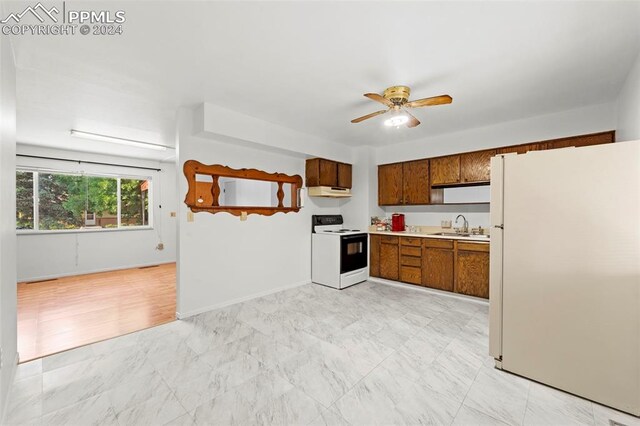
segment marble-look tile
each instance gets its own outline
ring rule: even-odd
[[[351,426],[333,407],[328,409],[322,409],[319,416],[314,419],[309,425],[312,426]]]
[[[42,425],[118,425],[115,413],[111,406],[107,395],[102,394],[84,400],[76,404],[67,407],[44,416],[42,420]]]
[[[485,413],[463,405],[458,412],[451,426],[510,426],[510,424],[491,417]]]
[[[247,418],[295,387],[274,372],[270,371],[252,378],[241,385],[219,396],[204,403],[193,411],[195,424],[210,424],[213,418],[219,424],[227,425],[242,424],[247,424]]]
[[[107,392],[112,406],[116,414],[143,403],[155,396],[168,394],[172,392],[168,385],[164,381],[159,373],[153,371],[152,373],[128,380]]]
[[[545,425],[554,424],[575,425],[594,425],[593,407],[591,402],[552,388],[536,383],[531,383],[524,420],[524,425]]]
[[[469,349],[457,339],[453,339],[436,359],[435,363],[441,365],[449,371],[454,372],[459,376],[474,379],[482,366],[485,357]]]
[[[49,371],[95,357],[95,354],[91,345],[88,345],[55,354],[42,358],[42,371],[45,372]]]
[[[341,291],[314,285],[307,285],[63,353],[19,366],[9,399],[4,424],[170,424],[181,425],[208,424],[302,424],[325,425],[372,424],[496,424],[593,424],[607,426],[610,418],[628,426],[640,426],[640,419],[544,386],[493,368],[494,362],[488,354],[488,305],[367,282]]]
[[[6,423],[10,424],[17,424],[33,422],[39,420],[42,414],[42,377],[39,373],[21,380],[13,384],[7,403]]]
[[[463,404],[466,406],[482,412],[491,417],[509,424],[521,424],[524,417],[528,393],[530,382],[502,371],[482,368],[467,395]]]
[[[231,356],[237,356],[237,350],[248,354],[267,366],[273,366],[299,353],[284,344],[256,330],[247,336],[242,338],[235,342],[231,343],[233,351],[229,352]]]
[[[202,404],[226,392],[265,371],[262,364],[247,354],[240,354],[234,361],[219,365],[209,373],[190,381],[180,381],[175,388],[175,394],[182,405],[187,411],[192,411]]]
[[[382,368],[377,368],[351,389],[346,395],[336,402],[335,407],[339,414],[351,424],[383,425],[398,424],[428,424],[435,425],[450,424],[458,410],[460,403],[416,383],[395,375]]]
[[[128,334],[114,338],[101,341],[90,345],[90,347],[95,356],[106,355],[127,348],[133,348],[137,346],[141,335],[145,330],[142,331]]]
[[[156,365],[156,369],[171,388],[174,389],[181,383],[188,382],[209,374],[213,368],[203,360],[195,353],[189,350],[183,351],[177,357],[164,363]]]
[[[47,414],[81,402],[82,401],[95,397],[107,391],[108,388],[104,380],[99,377],[91,376],[77,376],[74,381],[69,381],[54,387],[46,387],[42,397],[43,401],[42,406],[42,410],[43,414]]]
[[[14,381],[17,382],[30,377],[37,375],[42,374],[42,359],[35,360],[20,364],[17,366]]]
[[[593,403],[594,418],[596,426],[611,426],[610,419],[626,426],[640,426],[640,418],[599,404]]]
[[[328,407],[350,389],[367,372],[357,371],[363,368],[362,364],[349,358],[345,351],[328,343],[321,343],[279,364],[276,368],[278,372],[290,382],[326,407]]]
[[[296,388],[295,388],[288,391],[279,397],[274,399],[255,412],[248,416],[247,422],[266,425],[304,425],[308,424],[320,414],[323,407],[317,402]]]
[[[253,328],[241,322],[226,323],[215,327],[204,327],[194,328],[185,341],[191,349],[197,353],[207,352],[227,343],[232,342],[248,335],[253,331]]]
[[[117,416],[118,423],[121,425],[135,425],[139,426],[146,425],[154,425],[165,424],[170,422],[185,414],[186,411],[171,392],[166,392],[158,394],[143,402],[121,412]]]
[[[191,426],[195,425],[195,421],[193,417],[190,413],[189,413],[178,417],[170,422],[166,423],[166,426]]]

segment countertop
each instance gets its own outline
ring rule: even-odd
[[[369,234],[384,235],[406,237],[433,238],[441,239],[471,241],[478,242],[489,243],[490,240],[488,236],[482,236],[476,235],[468,236],[459,236],[439,235],[435,235],[427,233],[413,232],[403,231],[405,232],[379,231],[369,231]]]

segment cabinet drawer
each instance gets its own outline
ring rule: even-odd
[[[419,247],[421,244],[421,238],[402,237],[400,240],[402,245],[409,246],[414,246]]]
[[[411,256],[420,257],[421,255],[421,247],[401,246],[401,252],[400,250],[401,255]]]
[[[489,252],[489,244],[487,243],[477,242],[479,243],[473,242],[458,242],[458,250],[470,251],[481,252]]]
[[[407,256],[401,256],[401,265],[419,267],[421,267],[422,260],[421,257]]]
[[[398,244],[399,242],[399,237],[394,236],[390,236],[382,235],[381,238],[381,243],[390,244]]]
[[[453,240],[440,239],[430,238],[425,238],[423,244],[424,247],[451,249],[453,249],[454,244]]]
[[[400,280],[404,282],[421,285],[421,269],[417,267],[405,266],[401,266]]]

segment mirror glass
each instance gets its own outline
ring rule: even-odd
[[[218,202],[219,206],[240,207],[278,207],[278,199],[277,195],[278,187],[278,183],[267,181],[248,179],[221,177],[218,180],[220,191]],[[198,205],[207,206],[211,206],[213,202],[213,196],[211,193],[211,187],[213,180],[210,175],[204,175],[196,174],[196,201]],[[291,194],[292,184],[286,183],[282,185],[284,194],[283,203],[283,207],[291,207]]]

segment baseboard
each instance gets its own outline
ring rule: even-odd
[[[176,312],[176,316],[178,319],[182,319],[206,312],[218,309],[239,303],[266,296],[271,294],[301,286],[312,283],[310,280],[300,282],[279,287],[265,291],[227,301],[221,303],[200,308],[182,313],[180,312]]]
[[[374,277],[369,277],[368,281],[374,282],[390,286],[398,287],[424,293],[435,294],[460,300],[468,301],[483,305],[488,305],[489,301],[487,300],[471,296],[454,293],[442,290],[433,289],[395,281]]]
[[[35,277],[25,278],[19,278],[18,283],[49,280],[66,277],[73,276],[92,274],[97,273],[107,272],[146,267],[157,265],[176,263],[176,261],[162,261],[158,262],[153,262],[124,266],[120,266],[113,268],[105,268],[93,269],[85,271],[76,271],[67,273],[59,274],[55,274]]]
[[[7,414],[9,396],[11,393],[11,389],[13,385],[15,379],[15,375],[17,370],[17,366],[19,361],[19,355],[16,351],[14,363],[11,366],[12,370],[10,375],[10,381],[7,387],[6,395],[3,395],[4,400],[0,402],[0,425],[5,425],[4,418]]]

